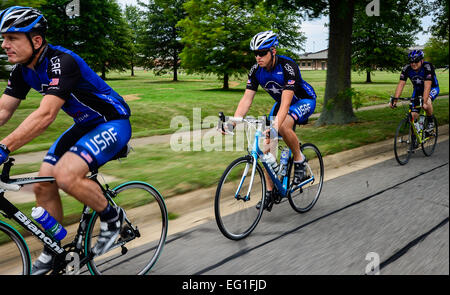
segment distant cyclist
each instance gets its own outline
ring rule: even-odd
[[[439,86],[434,67],[431,63],[424,61],[424,54],[422,50],[413,50],[407,54],[410,64],[404,66],[400,76],[400,80],[397,86],[394,97],[392,97],[389,105],[392,108],[396,106],[397,98],[401,96],[404,87],[408,78],[410,79],[413,85],[413,90],[412,97],[417,98],[415,97],[422,96],[423,98],[423,107],[427,116],[426,121],[428,122],[427,127],[429,129],[434,128],[434,122],[432,119],[433,110],[432,101],[435,100],[439,93]],[[415,121],[418,117],[419,109],[415,108],[412,114]]]
[[[305,177],[305,167],[304,163],[305,159],[300,150],[299,141],[294,130],[295,124],[299,124],[307,121],[308,117],[314,112],[316,104],[316,95],[314,89],[306,82],[302,79],[299,67],[291,58],[284,56],[276,55],[276,46],[279,44],[277,36],[273,31],[265,31],[257,34],[253,37],[250,43],[250,48],[255,55],[256,63],[250,70],[245,92],[234,114],[235,117],[244,117],[247,113],[252,103],[259,85],[272,96],[275,101],[270,113],[270,117],[274,120],[271,128],[267,133],[272,138],[276,138],[280,134],[293,153],[294,159],[294,175],[293,182],[296,184],[300,183]],[[272,197],[273,184],[269,176],[266,173],[267,185],[267,189],[264,207],[270,212],[273,204],[273,195]],[[258,209],[262,204],[258,204]]]
[[[64,216],[58,187],[78,200],[98,212],[101,220],[101,231],[99,239],[93,250],[96,254],[102,254],[108,249],[118,236],[124,217],[123,209],[111,207],[97,184],[86,177],[87,173],[103,165],[125,148],[131,136],[131,126],[129,120],[130,110],[124,99],[103,81],[78,55],[62,47],[48,44],[45,38],[48,22],[38,10],[28,7],[13,6],[0,12],[0,31],[4,40],[2,46],[8,57],[8,61],[15,65],[8,80],[6,89],[0,100],[0,125],[6,124],[32,87],[44,96],[38,108],[31,113],[13,132],[0,141],[0,166],[8,159],[9,153],[18,149],[44,132],[55,119],[60,109],[72,117],[75,123],[58,138],[46,155],[40,168],[39,176],[54,176],[57,183],[41,183],[34,186],[37,205],[43,207],[61,223]],[[43,274],[52,269],[52,254],[45,248],[33,266],[32,274]]]

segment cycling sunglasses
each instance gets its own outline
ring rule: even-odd
[[[266,55],[270,50],[260,50],[252,52],[254,53],[255,57],[258,56],[262,57]]]
[[[421,57],[418,57],[414,58],[410,58],[409,61],[411,63],[416,63],[420,62],[423,58]]]

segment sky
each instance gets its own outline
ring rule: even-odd
[[[328,16],[309,21],[303,21],[301,30],[305,35],[307,39],[304,45],[305,52],[314,52],[322,50],[327,49],[328,45],[328,28],[325,26],[328,21]],[[416,45],[424,45],[428,40],[431,34],[419,33],[416,41]],[[432,25],[432,17],[424,17],[422,20],[422,24],[424,29],[428,29],[429,26]],[[137,0],[117,0],[123,6],[127,5],[125,4],[137,5]]]

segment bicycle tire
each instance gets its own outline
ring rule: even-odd
[[[433,130],[428,130],[424,131],[425,136],[425,141],[421,143],[422,150],[425,156],[431,156],[433,153],[435,149],[437,143],[438,135],[438,125],[437,120],[433,114],[432,118],[434,125],[434,126]],[[428,126],[428,122],[426,119],[425,126]]]
[[[323,186],[324,172],[324,168],[323,159],[319,149],[314,145],[310,143],[306,143],[301,145],[300,149],[306,158],[306,171],[308,177],[314,176],[314,180],[311,182],[306,184],[300,189],[288,194],[288,199],[291,206],[297,213],[305,213],[312,209],[317,202]],[[288,177],[289,177],[290,188],[292,186],[291,176],[293,175],[293,158],[291,157]]]
[[[247,201],[242,198],[236,198],[236,195],[240,196],[240,192],[249,192],[249,186],[250,178],[254,162],[254,158],[250,156],[244,156],[233,161],[225,170],[219,182],[216,192],[214,205],[216,222],[222,234],[229,239],[234,240],[240,240],[248,236],[254,230],[261,218],[264,209],[262,205],[258,210],[256,207],[258,201],[264,204],[266,184],[263,170],[257,162],[254,179],[250,192],[250,197]],[[254,185],[260,185],[261,189],[258,188]],[[244,224],[241,222],[245,219],[247,219]],[[242,176],[247,172],[245,177]],[[241,166],[245,163],[245,167]]]
[[[125,209],[128,218],[133,226],[137,226],[140,234],[130,241],[125,244],[127,252],[123,253],[124,248],[120,247],[92,259],[87,264],[90,273],[94,275],[111,274],[144,275],[148,273],[156,263],[162,252],[166,240],[168,228],[168,216],[167,209],[162,196],[157,190],[150,185],[143,182],[134,181],[122,184],[113,189],[117,196],[113,200],[117,205]],[[95,245],[94,241],[99,231],[99,220],[98,215],[95,211],[88,225],[85,240],[85,253],[92,253],[91,248]],[[127,202],[131,198],[138,199],[147,204],[131,209],[127,209]],[[125,221],[121,231],[120,238],[126,239],[127,234],[126,228],[130,228]],[[130,246],[137,246],[130,251]]]
[[[0,221],[0,236],[2,243],[0,247],[2,250],[2,255],[0,259],[0,274],[3,275],[30,275],[32,267],[31,264],[31,255],[25,241],[20,233],[16,231],[13,227],[6,223]]]
[[[397,161],[401,166],[407,164],[409,160],[414,149],[414,144],[412,138],[412,129],[411,124],[408,118],[406,118],[401,121],[397,127],[394,140],[394,151],[395,157]]]

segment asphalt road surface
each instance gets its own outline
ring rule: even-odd
[[[214,221],[190,229],[168,237],[161,257],[150,273],[154,275],[266,275],[270,274],[289,275],[321,274],[326,275],[362,275],[371,270],[377,271],[381,274],[449,274],[449,141],[437,145],[435,153],[430,157],[425,157],[419,148],[406,166],[399,166],[394,158],[362,170],[345,175],[326,182],[318,202],[309,213],[297,214],[286,201],[274,206],[272,212],[265,212],[259,224],[250,236],[240,241],[232,241],[222,236]]]

